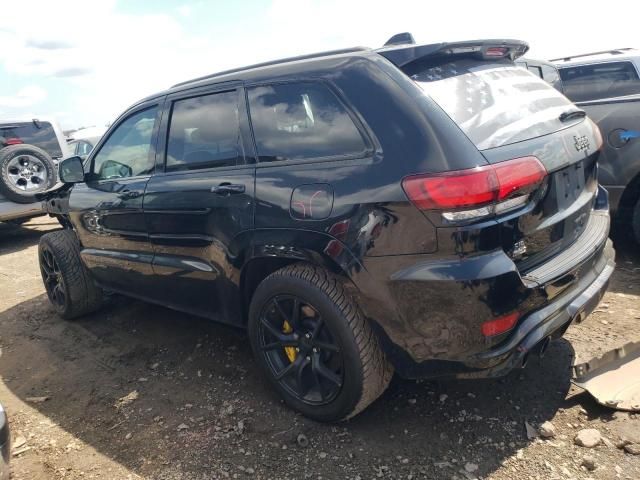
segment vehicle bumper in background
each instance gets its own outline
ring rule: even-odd
[[[10,476],[9,470],[10,448],[10,437],[8,419],[2,405],[0,405],[0,449],[1,453],[0,462],[0,480],[9,480]]]
[[[45,213],[40,202],[25,204],[21,204],[10,201],[0,195],[0,221],[4,221],[39,215]]]

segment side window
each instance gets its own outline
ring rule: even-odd
[[[157,107],[152,108],[136,113],[120,123],[108,138],[94,158],[92,171],[96,179],[115,179],[150,174],[154,167],[154,159],[150,156],[152,135],[156,119]]]
[[[251,118],[258,153],[260,161],[289,160],[364,154],[367,148],[364,139],[342,104],[324,83],[291,83],[256,87],[249,89],[248,94]]]
[[[560,74],[564,87],[564,92],[572,101],[586,101],[640,93],[640,80],[637,72],[631,62],[611,62],[607,63],[561,68]]]
[[[192,170],[216,167],[233,166],[243,162],[243,157],[240,145],[240,136],[238,102],[239,98],[238,91],[233,91],[218,93],[176,101],[173,105],[168,135],[166,165],[166,171]]]

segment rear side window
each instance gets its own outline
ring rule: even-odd
[[[20,123],[0,124],[0,148],[8,141],[19,141],[24,144],[28,144],[36,146],[44,150],[53,158],[58,158],[62,157],[62,152],[59,143],[52,125],[48,122],[18,122]]]
[[[249,89],[248,94],[251,118],[256,144],[260,161],[293,160],[327,157],[363,155],[367,149],[364,139],[343,105],[325,84],[306,82],[304,83],[291,83],[256,87]]]
[[[640,94],[640,81],[637,71],[631,62],[611,62],[607,63],[560,68],[560,75],[562,79],[566,95],[574,101],[587,101],[636,94]]]
[[[566,127],[559,119],[560,115],[573,107],[570,101],[541,78],[510,62],[495,63],[470,59],[459,59],[447,63],[414,65],[406,72],[453,120],[480,150],[493,148],[514,143],[552,133]]]
[[[240,139],[238,100],[238,91],[233,91],[217,93],[176,101],[173,105],[169,130],[167,149],[166,171],[195,170],[199,169],[229,166],[235,166],[243,161]]]

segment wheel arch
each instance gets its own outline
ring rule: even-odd
[[[240,291],[243,309],[243,322],[246,324],[250,302],[257,287],[262,281],[272,273],[293,263],[305,263],[320,267],[344,279],[348,288],[352,290],[358,290],[354,273],[365,269],[362,265],[344,245],[340,244],[341,248],[331,249],[331,245],[336,245],[337,240],[325,234],[315,232],[279,231],[278,235],[282,237],[282,241],[273,243],[254,239],[253,252],[245,261],[240,273]],[[294,239],[289,236],[296,236],[296,242],[284,241]],[[339,255],[334,254],[339,249]]]

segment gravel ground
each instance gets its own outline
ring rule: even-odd
[[[19,228],[0,224],[0,400],[9,412],[14,442],[12,479],[215,479],[219,478],[288,479],[561,479],[640,479],[640,430],[640,416],[608,410],[570,383],[570,368],[575,357],[581,360],[632,340],[640,340],[640,259],[630,246],[619,246],[618,267],[608,292],[596,312],[583,323],[570,328],[565,339],[555,341],[542,361],[532,359],[526,369],[499,380],[416,382],[395,378],[387,392],[362,414],[345,424],[321,425],[294,414],[282,404],[256,370],[244,333],[189,316],[139,302],[116,297],[104,310],[76,322],[65,322],[55,316],[46,299],[37,264],[37,241],[42,232],[59,227],[52,219],[38,218]],[[584,442],[599,441],[593,449],[574,444],[577,434]],[[551,438],[528,438],[526,424],[531,435],[540,429]],[[626,449],[615,446],[630,441]]]

